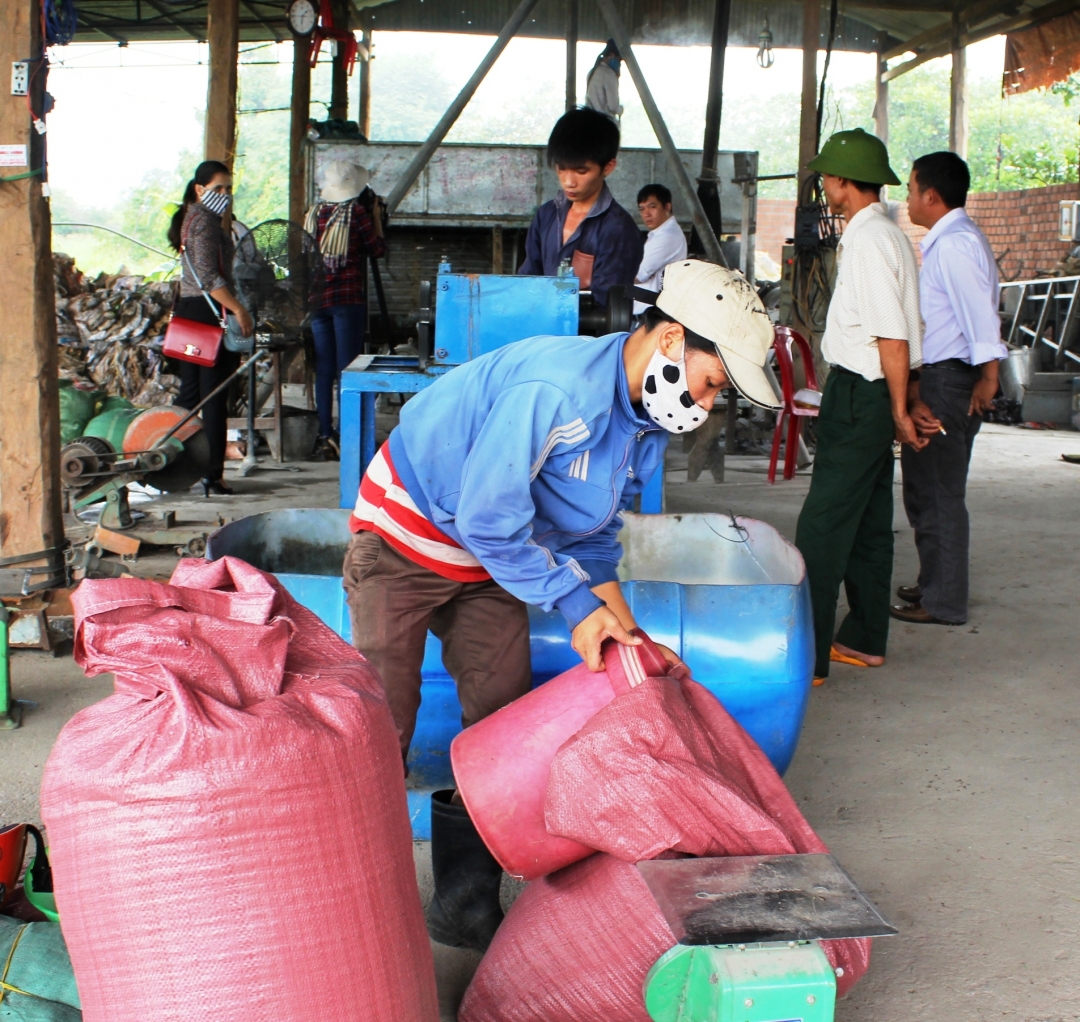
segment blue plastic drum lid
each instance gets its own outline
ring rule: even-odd
[[[655,641],[668,645],[687,661],[696,680],[713,692],[760,746],[781,774],[789,766],[798,742],[812,681],[813,635],[809,593],[802,556],[774,528],[760,521],[716,515],[627,515],[620,538],[624,546],[623,589],[638,622]],[[351,624],[341,580],[341,566],[350,537],[347,510],[292,509],[268,512],[231,523],[211,535],[207,555],[211,559],[230,553],[276,574],[291,594],[343,637],[351,640]],[[453,785],[448,746],[461,727],[461,709],[453,682],[442,663],[440,643],[429,632],[423,665],[422,699],[409,758],[410,809],[416,838],[430,837],[429,791]],[[541,684],[579,662],[562,615],[529,607],[534,684]]]

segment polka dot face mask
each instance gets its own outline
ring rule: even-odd
[[[678,361],[672,361],[657,350],[652,356],[645,372],[642,401],[648,415],[656,424],[673,433],[690,432],[705,423],[708,412],[693,401],[686,382],[685,345]]]

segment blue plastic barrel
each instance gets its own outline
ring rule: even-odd
[[[621,538],[624,545],[623,588],[638,623],[657,641],[673,648],[688,663],[695,679],[710,689],[756,741],[782,774],[796,750],[812,680],[813,638],[809,591],[801,555],[770,526],[756,520],[715,515],[627,515]],[[346,639],[351,640],[351,625],[342,584],[342,563],[349,538],[347,509],[285,509],[265,512],[224,525],[208,541],[207,558],[234,555],[275,574],[293,596]],[[422,701],[409,760],[409,804],[416,839],[430,838],[429,792],[453,784],[449,761],[449,744],[461,728],[461,709],[453,682],[442,664],[440,642],[429,633],[423,667]],[[577,663],[562,615],[529,607],[534,685],[541,684]]]

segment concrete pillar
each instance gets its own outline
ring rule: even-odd
[[[209,45],[209,73],[204,135],[204,158],[218,160],[231,167],[235,153],[237,124],[236,108],[238,47],[239,43],[239,0],[209,0],[207,38]]]
[[[968,96],[966,73],[966,48],[961,43],[961,21],[958,12],[952,14],[952,65],[950,95],[949,149],[956,153],[963,159],[967,158],[969,131]]]
[[[818,152],[817,126],[817,107],[818,95],[816,71],[820,34],[820,0],[804,0],[802,50],[802,84],[798,178],[800,189],[803,182],[810,174],[805,168],[807,164]]]
[[[576,87],[577,81],[577,47],[578,41],[580,0],[567,0],[566,64],[566,78],[565,107],[566,111],[573,110],[577,105]]]
[[[345,63],[344,46],[338,43],[332,65],[332,84],[330,105],[328,115],[330,119],[347,120],[349,104],[347,67]],[[331,5],[335,27],[348,30],[350,26],[350,6],[347,0],[331,0]]]
[[[310,62],[311,36],[294,35],[290,130],[289,183],[289,220],[302,225],[307,205],[307,169],[304,142],[308,131],[311,72]]]
[[[8,85],[12,63],[42,53],[40,5],[34,0],[9,0],[0,6],[0,64],[6,85],[0,97],[0,140],[6,145],[26,147],[26,164],[0,167],[0,251],[5,259],[0,281],[0,464],[0,559],[54,550],[63,542],[59,464],[59,425],[56,338],[50,212],[42,188],[46,138],[33,129],[27,96],[12,96]],[[40,116],[48,67],[41,61],[31,61],[30,107]],[[5,581],[0,588],[4,595],[17,595],[22,583],[11,582],[11,576],[47,559],[33,556],[25,562],[0,569]],[[32,576],[31,585],[47,581],[52,573]],[[62,563],[62,556],[55,554],[48,561]]]
[[[887,145],[889,134],[889,95],[888,82],[882,79],[887,70],[887,61],[882,57],[887,48],[887,36],[883,33],[879,42],[879,48],[876,65],[876,87],[875,104],[873,114],[876,135]]]
[[[362,61],[360,65],[359,102],[357,117],[359,129],[366,139],[370,137],[371,81],[371,62],[373,58],[373,34],[369,27],[364,29],[364,40],[368,53],[368,59]]]

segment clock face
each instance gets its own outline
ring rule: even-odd
[[[312,32],[318,19],[318,14],[311,0],[293,0],[289,7],[287,16],[291,27],[297,34],[306,35]]]

